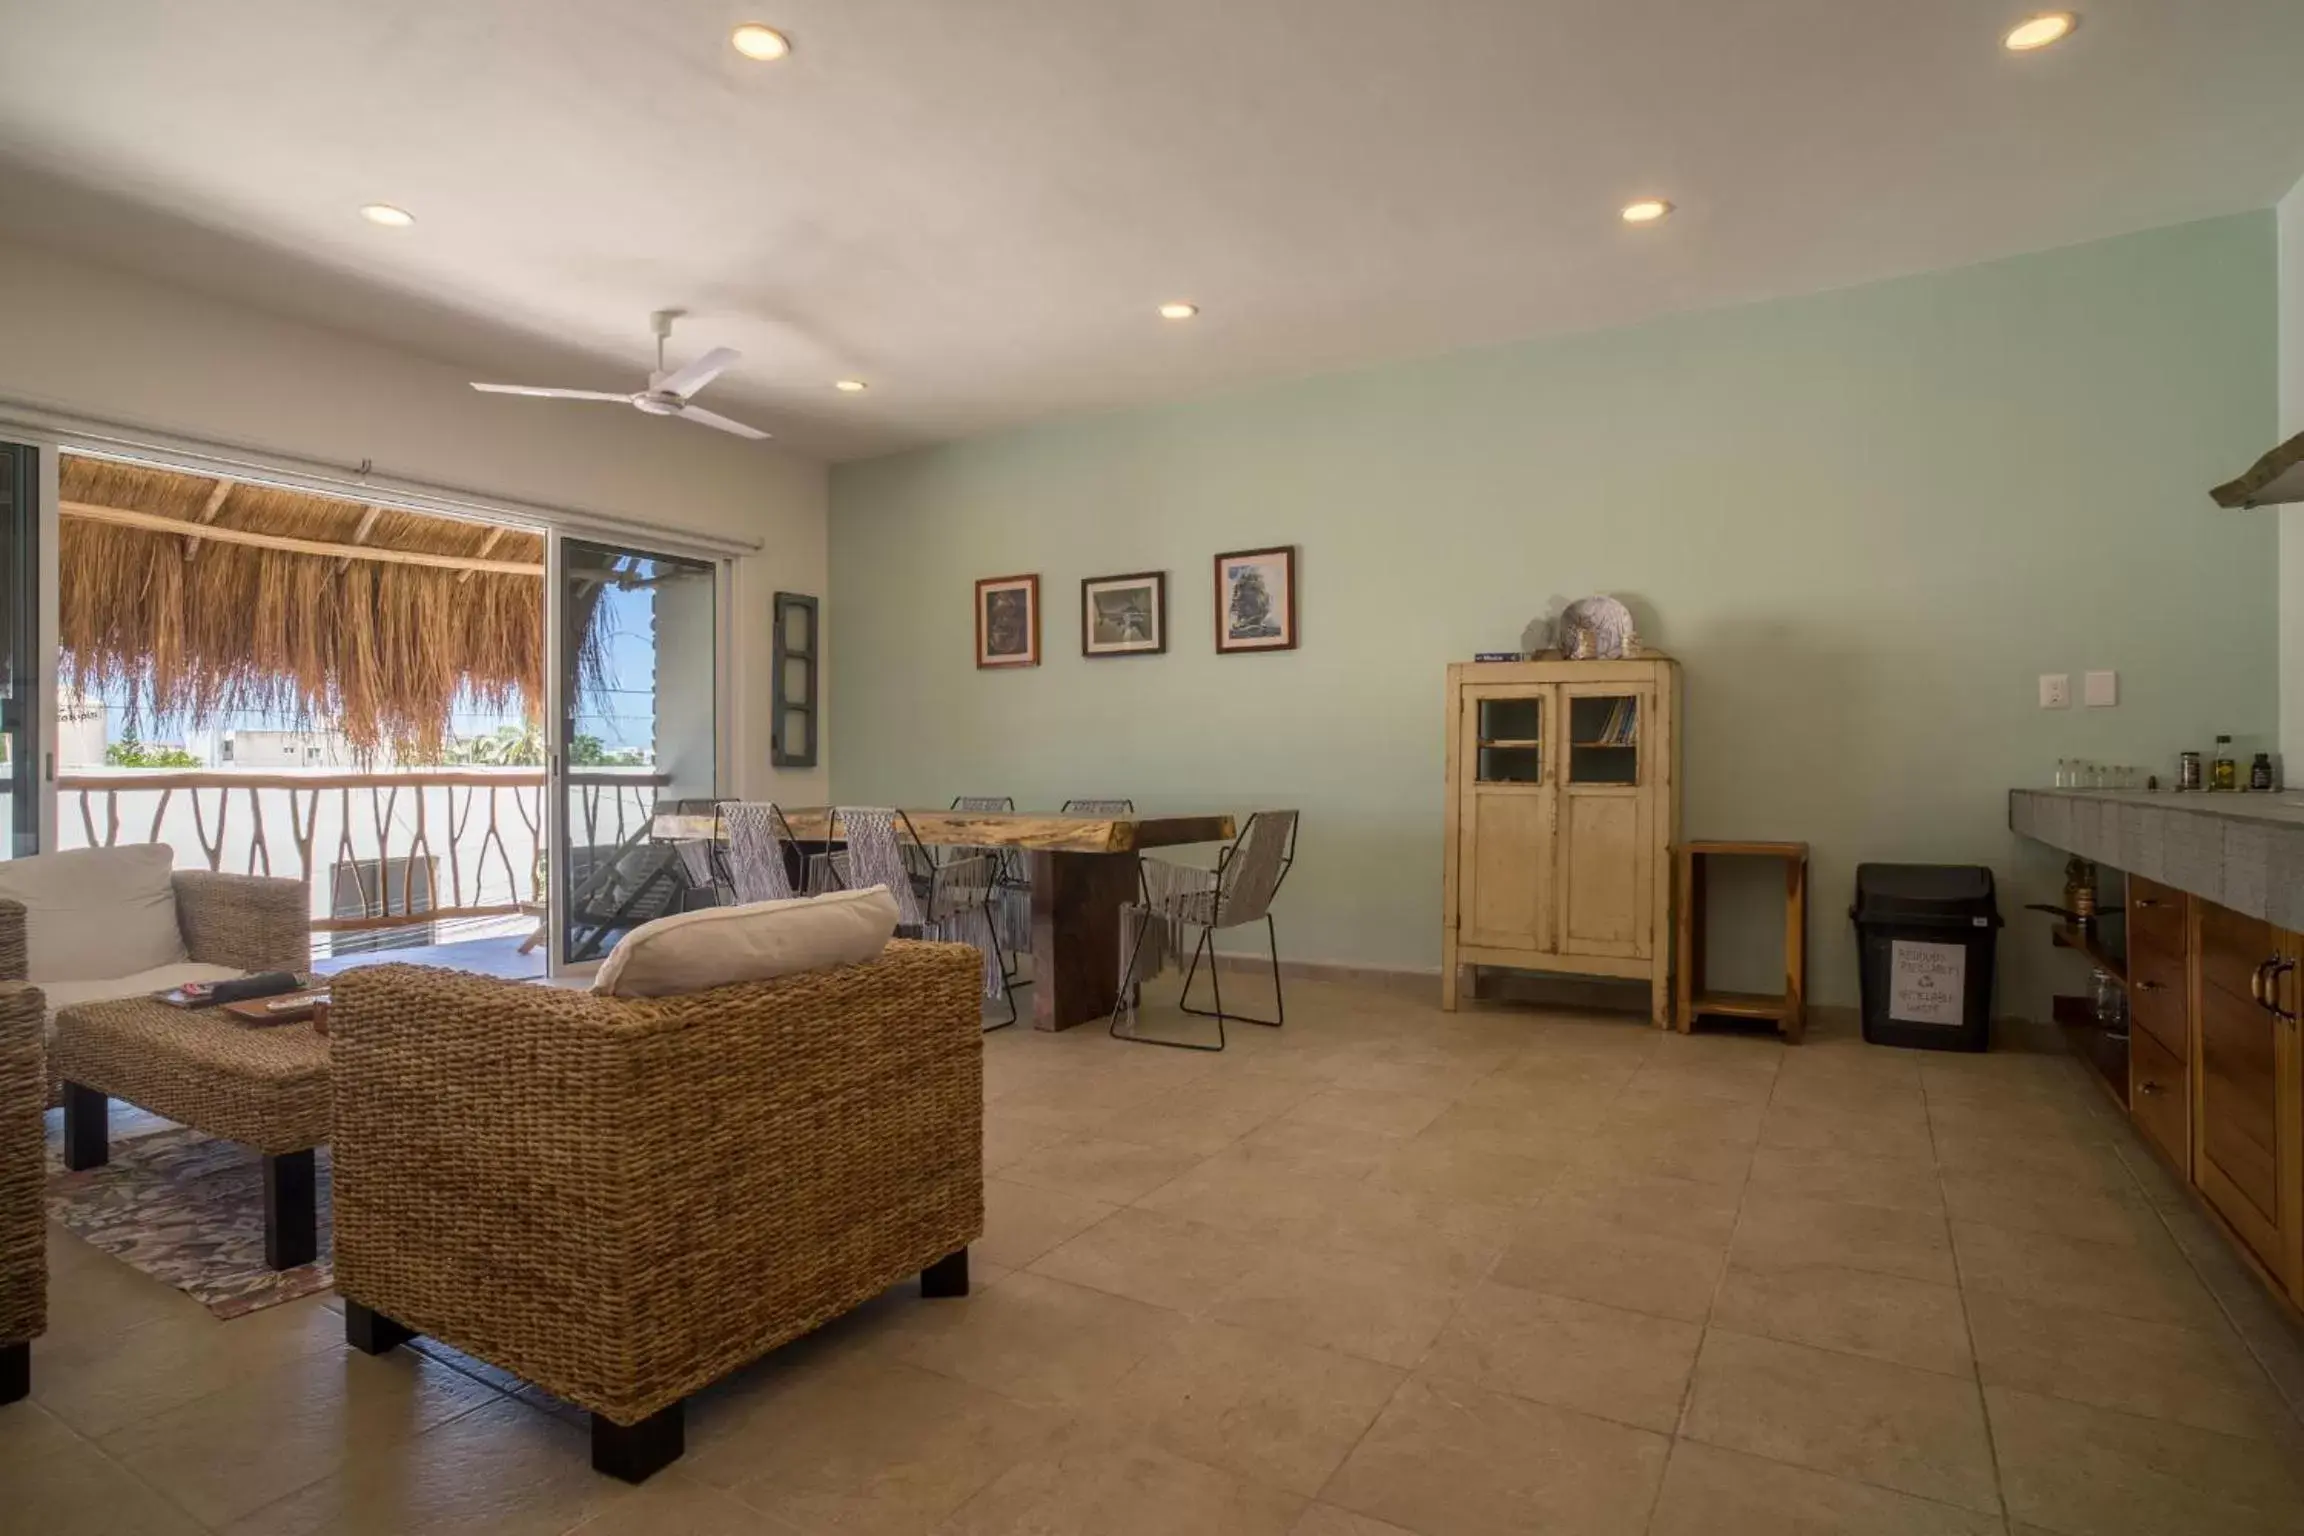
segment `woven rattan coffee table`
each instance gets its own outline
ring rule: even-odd
[[[108,1162],[108,1098],[116,1098],[214,1136],[250,1145],[263,1154],[267,1263],[276,1270],[310,1263],[317,1257],[315,1148],[329,1141],[332,1108],[329,1045],[308,1023],[251,1027],[220,1009],[184,1010],[140,996],[65,1008],[59,1012],[50,1051],[64,1091],[66,1167],[75,1171]]]

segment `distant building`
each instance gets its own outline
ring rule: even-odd
[[[56,762],[65,772],[79,768],[99,768],[105,765],[108,738],[105,707],[100,701],[75,692],[65,696],[59,704],[57,727]]]
[[[227,729],[216,734],[213,761],[216,766],[238,768],[352,768],[356,766],[352,749],[343,734],[334,730]]]

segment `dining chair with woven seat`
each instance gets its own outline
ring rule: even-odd
[[[948,857],[987,855],[995,860],[995,887],[990,900],[992,915],[1007,962],[1006,985],[1011,988],[1030,985],[1031,979],[1020,974],[1017,961],[1031,949],[1031,869],[1025,849],[1013,846],[969,845],[955,849]],[[960,796],[953,798],[950,809],[962,813],[1013,814],[1016,808],[1013,796]]]
[[[1227,1021],[1279,1028],[1284,1023],[1284,999],[1271,904],[1293,864],[1299,811],[1269,810],[1254,813],[1212,870],[1149,857],[1140,861],[1142,900],[1122,908],[1122,938],[1127,951],[1110,1026],[1111,1036],[1124,1040],[1201,1051],[1225,1050]],[[1221,930],[1251,925],[1260,920],[1266,925],[1275,1001],[1275,1017],[1265,1019],[1225,1010],[1213,937]],[[1178,1003],[1183,1012],[1217,1021],[1217,1043],[1165,1039],[1136,1032],[1136,1014],[1142,976],[1156,973],[1178,948],[1176,929],[1199,929]],[[1189,998],[1203,956],[1208,960],[1214,1009],[1192,1007]]]
[[[972,945],[983,955],[983,997],[1004,1002],[1007,1018],[986,1028],[986,1033],[1018,1022],[1007,958],[990,910],[997,879],[997,861],[987,852],[936,863],[902,809],[842,806],[837,815],[846,850],[823,857],[823,866],[840,887],[854,890],[884,885],[898,901],[898,936],[936,939]]]
[[[717,829],[713,845],[722,851],[724,880],[738,904],[791,899],[800,895],[792,883],[793,853],[798,843],[786,816],[774,802],[726,802],[716,806]]]

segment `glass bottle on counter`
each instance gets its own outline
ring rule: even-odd
[[[2218,735],[2216,739],[2215,754],[2211,769],[2211,788],[2218,791],[2231,791],[2237,788],[2237,765],[2231,754],[2231,738],[2227,735]]]
[[[2203,781],[2201,755],[2196,751],[2187,750],[2179,753],[2179,771],[2176,787],[2177,791],[2196,791],[2203,788]]]
[[[2259,752],[2254,755],[2249,772],[2249,787],[2251,791],[2268,792],[2273,788],[2273,776],[2269,752]]]

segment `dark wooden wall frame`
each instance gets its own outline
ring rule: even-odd
[[[1220,552],[1214,556],[1212,568],[1216,651],[1220,656],[1293,651],[1300,645],[1298,582],[1299,578],[1297,545]],[[1287,629],[1286,643],[1279,645],[1226,645],[1227,595],[1223,576],[1225,561],[1266,556],[1283,556],[1288,574],[1288,587],[1285,606]]]
[[[773,641],[771,764],[776,767],[813,768],[818,763],[820,676],[820,617],[817,597],[779,591],[773,597]],[[792,661],[802,662],[805,698],[792,698],[788,680]],[[805,644],[795,648],[791,642],[791,615],[804,615]]]

